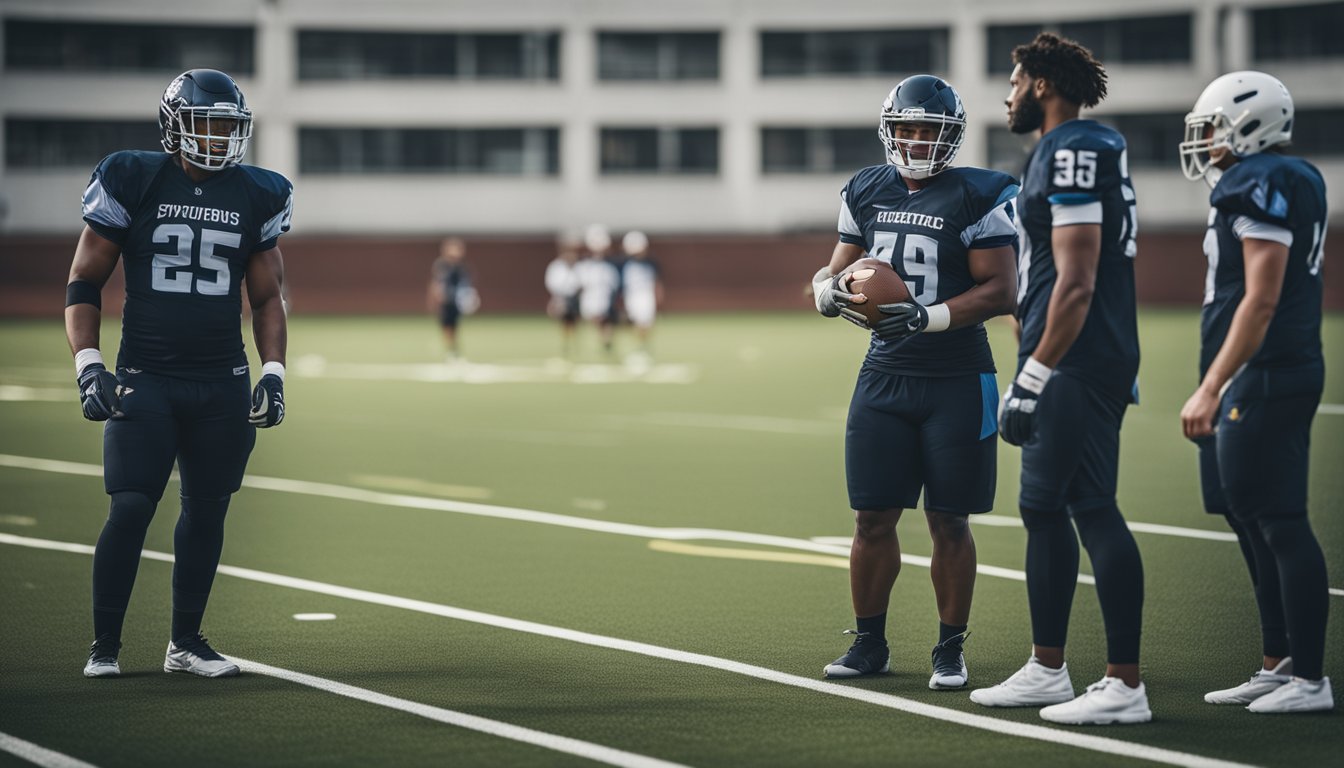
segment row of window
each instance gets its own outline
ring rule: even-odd
[[[467,174],[555,176],[560,172],[560,129],[556,127],[423,128],[313,127],[299,128],[299,172],[307,174]],[[124,148],[159,150],[158,128],[154,123],[11,118],[5,120],[5,161],[8,169],[90,168],[109,152]],[[710,126],[604,127],[599,129],[599,167],[603,174],[715,175],[720,169],[720,129]],[[766,174],[844,173],[885,161],[875,128],[844,126],[822,127],[770,126],[760,128],[760,168]],[[1097,118],[1117,128],[1128,140],[1130,165],[1140,168],[1177,168],[1177,145],[1183,134],[1182,113],[1104,115]],[[1344,143],[1338,141],[1333,129],[1344,122],[1344,108],[1298,110],[1292,152],[1310,157],[1344,156]],[[1019,173],[1033,138],[1011,134],[1005,126],[988,128],[988,166],[1012,173]]]
[[[473,32],[387,32],[306,29],[297,31],[298,79],[308,81],[407,78],[558,80],[561,34],[557,31]],[[14,70],[169,72],[204,66],[244,76],[255,73],[255,27],[61,22],[11,18],[5,20],[5,67]],[[760,32],[760,74],[764,77],[876,76],[948,71],[949,27],[807,31],[765,30]],[[1193,14],[1187,13],[1050,23],[995,24],[987,27],[987,62],[991,74],[1011,70],[1011,50],[1047,28],[1085,44],[1104,62],[1163,64],[1192,61]],[[597,40],[599,80],[717,80],[720,75],[721,34],[717,31],[648,32],[598,31]],[[1344,1],[1251,10],[1253,58],[1260,62],[1344,57]]]

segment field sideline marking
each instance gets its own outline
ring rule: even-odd
[[[601,745],[408,700],[335,681],[232,656],[245,672],[265,675],[337,695],[396,710],[450,725],[612,765],[636,768],[685,768],[682,764],[662,760]]]
[[[24,740],[0,731],[0,752],[5,752],[16,756],[20,759],[44,768],[96,768],[94,765],[61,753]]]
[[[219,565],[218,573],[256,582],[411,611],[698,666],[825,694],[990,732],[1142,760],[1194,768],[1248,768],[1244,764],[1079,732],[1010,721],[914,701],[895,695],[809,678],[737,661],[430,602],[234,566]],[[0,533],[0,543],[43,550],[92,555],[94,546]],[[173,555],[144,549],[142,558],[173,563]]]

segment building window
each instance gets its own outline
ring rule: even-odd
[[[471,174],[537,176],[553,176],[559,174],[558,128],[348,128],[302,127],[299,134],[300,146],[299,168],[301,173],[318,174]]]
[[[559,72],[559,32],[491,33],[433,33],[300,30],[298,34],[299,56],[299,80],[324,80],[426,78],[529,80],[556,80]]]
[[[1339,32],[1344,26],[1344,1],[1322,4],[1258,9],[1252,10],[1253,54],[1256,61],[1273,61],[1336,58],[1344,57],[1344,36]]]
[[[1177,170],[1180,166],[1178,145],[1183,140],[1185,112],[1166,113],[1141,113],[1098,116],[1097,120],[1113,127],[1123,135],[1126,141],[1129,166],[1133,168],[1143,168]]]
[[[251,27],[102,23],[76,23],[5,19],[5,66],[12,70],[107,72],[158,72],[176,74],[191,68],[215,68],[236,76],[245,76],[254,73],[255,29]]]
[[[883,150],[875,127],[766,127],[761,130],[761,160],[763,173],[852,173],[860,168],[885,163]]]
[[[1011,52],[1016,46],[1029,43],[1042,31],[1050,31],[1078,42],[1089,49],[1103,63],[1138,63],[1189,62],[1192,56],[1192,16],[1187,14],[1151,17],[1134,17],[1066,22],[1057,24],[1030,24],[990,25],[987,30],[987,66],[990,74],[1004,74],[1012,71]]]
[[[600,134],[600,169],[603,174],[717,174],[719,165],[718,128],[602,128]]]
[[[761,33],[761,73],[763,77],[862,76],[885,76],[924,72],[944,72],[948,65],[948,28],[931,28],[924,29],[853,30],[816,32],[766,31]]]
[[[1289,152],[1309,158],[1318,157],[1337,157],[1344,156],[1344,144],[1339,139],[1339,126],[1344,123],[1344,108],[1330,108],[1300,109],[1295,111],[1292,130],[1293,138]]]
[[[1021,179],[1028,158],[1037,140],[1036,132],[1028,134],[1014,134],[1005,126],[992,126],[987,131],[987,166],[991,169],[1010,174]]]
[[[598,78],[605,81],[642,80],[717,80],[719,76],[720,36],[717,32],[656,33],[633,32],[598,32]]]
[[[127,149],[161,151],[158,125],[153,121],[81,120],[29,118],[7,118],[5,122],[5,162],[8,170],[61,169],[81,169],[91,171],[102,158],[114,152]]]

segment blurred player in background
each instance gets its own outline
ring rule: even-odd
[[[906,78],[891,91],[881,110],[879,129],[888,164],[861,169],[840,192],[839,239],[829,263],[812,278],[817,310],[826,317],[842,316],[867,329],[866,320],[849,306],[868,298],[848,293],[845,268],[866,254],[892,264],[910,289],[911,301],[879,306],[886,317],[877,324],[851,400],[845,439],[845,459],[849,498],[857,522],[850,557],[850,586],[857,627],[852,648],[823,669],[826,677],[843,678],[888,671],[889,651],[885,633],[889,599],[902,563],[896,527],[904,509],[914,509],[923,491],[926,520],[933,543],[931,574],[939,617],[938,640],[933,649],[930,689],[963,688],[969,678],[963,652],[976,575],[976,553],[967,515],[992,509],[996,479],[995,369],[983,321],[1012,311],[1016,291],[1014,201],[1017,181],[1004,173],[951,166],[966,134],[966,117],[959,95],[946,81],[925,74]]]
[[[1185,120],[1185,140],[1180,147],[1183,170],[1189,179],[1203,179],[1211,185],[1209,229],[1203,242],[1208,264],[1201,329],[1200,384],[1181,410],[1184,435],[1198,443],[1205,510],[1223,516],[1238,537],[1251,577],[1261,621],[1263,664],[1246,684],[1206,694],[1208,703],[1246,705],[1254,713],[1277,713],[1328,710],[1334,706],[1330,680],[1322,674],[1329,598],[1326,563],[1307,516],[1310,427],[1323,393],[1324,367],[1321,339],[1323,287],[1321,268],[1328,217],[1323,178],[1315,167],[1282,151],[1291,139],[1295,106],[1283,83],[1264,72],[1244,71],[1221,76],[1206,88]]]
[[[627,258],[622,268],[622,284],[624,305],[627,316],[634,327],[638,343],[638,349],[635,355],[637,361],[648,362],[650,353],[649,338],[656,317],[657,307],[663,300],[663,286],[658,265],[650,256],[648,238],[642,231],[630,231],[622,239],[622,248]]]
[[[984,706],[1044,706],[1040,718],[1066,724],[1139,723],[1152,719],[1145,688],[1140,679],[1139,656],[1144,589],[1141,553],[1116,503],[1120,428],[1128,405],[1137,401],[1138,343],[1133,264],[1136,253],[1135,194],[1128,175],[1126,141],[1116,130],[1078,116],[1081,108],[1096,106],[1106,95],[1106,71],[1086,48],[1046,32],[1014,51],[1007,119],[1013,133],[1042,133],[1024,172],[1018,222],[1022,231],[1017,316],[1021,323],[1018,371],[1003,400],[999,429],[1007,443],[1023,447],[1019,507],[1027,532],[1026,577],[1034,647],[1027,664],[1000,685],[971,692],[971,700]],[[1079,566],[1078,537],[1089,552],[1107,638],[1106,675],[1076,699],[1063,654]]]
[[[293,197],[290,182],[275,172],[240,164],[252,132],[252,114],[235,82],[223,72],[196,68],[173,79],[161,99],[159,121],[164,152],[123,151],[110,154],[97,167],[83,197],[84,228],[75,252],[67,288],[66,331],[75,360],[83,415],[103,422],[104,484],[112,502],[93,559],[93,641],[84,676],[118,677],[122,629],[147,530],[176,463],[180,476],[181,510],[174,534],[171,632],[163,670],[212,677],[238,675],[239,668],[212,649],[199,631],[222,549],[224,520],[232,492],[238,491],[258,428],[274,427],[285,417],[283,391],[287,329],[281,294],[283,270],[278,238],[290,228]],[[126,293],[116,375],[106,369],[99,348],[101,293],[119,258],[124,262]],[[244,280],[251,309],[254,340],[263,365],[257,386],[249,391],[249,368],[239,323]]]
[[[585,235],[586,257],[578,262],[575,267],[580,282],[580,313],[584,320],[591,322],[597,327],[602,350],[608,354],[612,354],[617,312],[615,299],[620,289],[620,271],[607,257],[612,245],[611,237],[605,227],[596,224],[589,227]]]
[[[463,263],[465,255],[465,244],[460,238],[452,237],[443,240],[440,245],[440,252],[431,269],[431,279],[428,285],[428,302],[430,310],[436,312],[441,327],[449,362],[458,361],[460,357],[458,327],[461,316],[473,314],[479,307],[479,296],[471,281],[470,273]]]
[[[548,264],[544,278],[544,284],[550,296],[547,309],[549,315],[560,322],[562,337],[562,357],[566,359],[572,358],[574,333],[579,314],[579,306],[581,285],[577,267],[580,249],[578,243],[567,240],[561,240],[557,257]]]

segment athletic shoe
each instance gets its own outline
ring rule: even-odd
[[[1058,670],[1044,666],[1033,654],[1025,665],[999,685],[972,691],[969,698],[972,702],[989,707],[1037,707],[1073,701],[1074,691],[1066,664]]]
[[[967,631],[939,643],[932,649],[932,659],[933,673],[929,681],[929,689],[936,690],[957,689],[966,686],[968,675],[963,652],[963,644],[971,633]]]
[[[1247,682],[1232,688],[1210,692],[1203,697],[1206,702],[1212,704],[1229,704],[1246,705],[1274,691],[1291,681],[1292,664],[1291,657],[1282,659],[1273,670],[1262,669],[1254,673]]]
[[[889,649],[885,640],[879,639],[870,633],[859,632],[855,630],[845,630],[844,634],[851,634],[856,636],[854,643],[844,655],[825,667],[823,671],[826,678],[848,678],[889,672]]]
[[[1246,708],[1253,713],[1288,713],[1322,711],[1334,709],[1334,700],[1329,678],[1325,677],[1318,681],[1310,681],[1293,676],[1289,682],[1251,702]]]
[[[164,664],[164,672],[185,672],[209,678],[238,675],[240,671],[239,667],[226,659],[212,649],[205,638],[198,632],[191,635],[186,635],[169,643]]]
[[[84,676],[89,678],[102,677],[113,677],[121,675],[117,656],[122,643],[113,641],[108,637],[100,637],[91,644],[88,660],[83,671]]]
[[[1046,707],[1040,710],[1040,718],[1054,723],[1079,725],[1090,724],[1096,725],[1141,723],[1150,721],[1152,717],[1143,682],[1136,688],[1131,688],[1118,678],[1104,677],[1099,681],[1089,686],[1084,693],[1071,701]]]

